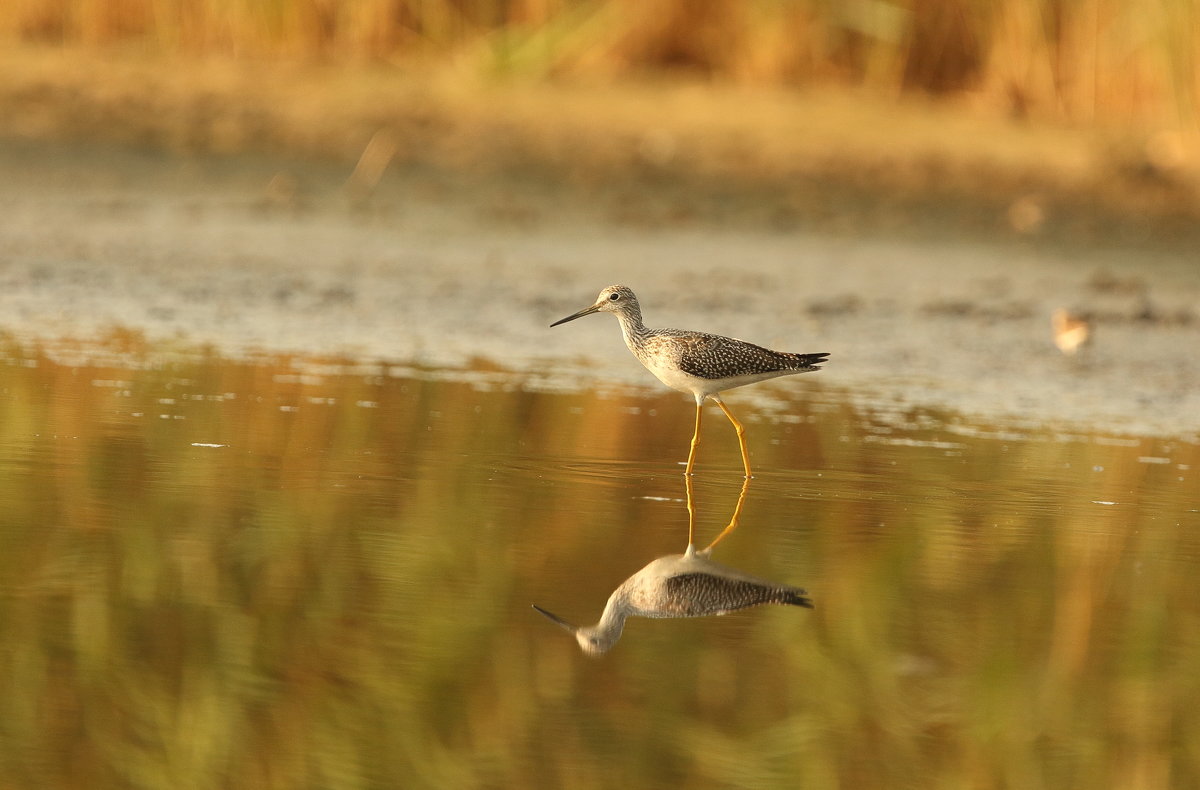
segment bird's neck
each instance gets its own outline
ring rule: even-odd
[[[629,614],[628,606],[622,591],[618,590],[608,600],[599,622],[595,625],[595,632],[610,644],[616,641],[622,633],[625,621]]]
[[[629,348],[634,349],[642,345],[646,339],[651,333],[644,324],[640,310],[636,307],[632,307],[625,312],[620,312],[616,314],[621,326],[625,342]]]

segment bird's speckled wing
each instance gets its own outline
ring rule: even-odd
[[[663,603],[661,616],[674,617],[685,617],[719,615],[740,609],[768,603],[813,607],[812,601],[806,597],[804,590],[792,587],[761,584],[743,579],[727,578],[704,572],[678,574],[665,580],[666,599]]]
[[[745,376],[797,373],[818,370],[817,365],[828,357],[826,353],[800,354],[774,351],[748,342],[711,334],[678,330],[659,330],[658,336],[651,339],[649,344],[668,343],[672,346],[671,351],[682,371],[693,376],[706,379],[724,379]]]

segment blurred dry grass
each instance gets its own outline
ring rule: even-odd
[[[734,0],[695,3],[684,0],[148,0],[12,0],[0,7],[0,37],[11,42],[72,46],[135,48],[154,55],[179,54],[259,60],[283,58],[325,62],[374,62],[406,67],[445,65],[480,73],[597,79],[677,72],[748,85],[863,86],[877,91],[929,94],[964,92],[1013,114],[1105,122],[1139,119],[1170,126],[1195,120],[1200,94],[1200,9],[1188,0],[1142,3],[1131,0],[1005,0],[996,4],[979,0],[836,1]]]
[[[765,188],[820,212],[832,188],[899,206],[898,225],[928,210],[931,201],[971,200],[1018,234],[1039,233],[1044,227],[1112,227],[1114,219],[1152,222],[1147,237],[1172,239],[1200,217],[1200,140],[1197,117],[1199,12],[1186,0],[1145,5],[1124,0],[975,2],[966,0],[824,2],[651,0],[543,1],[293,0],[15,0],[0,7],[0,135],[163,146],[182,151],[282,151],[360,163],[349,192],[366,200],[387,167],[418,163],[480,172],[529,171],[576,183],[629,180],[656,188],[672,183],[699,194]]]

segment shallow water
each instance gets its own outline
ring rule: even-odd
[[[19,787],[960,787],[1195,787],[1200,780],[1200,486],[1200,446],[1182,441],[974,423],[949,413],[907,408],[866,411],[806,380],[773,410],[728,403],[746,420],[755,469],[738,527],[716,550],[716,559],[756,575],[808,588],[816,610],[764,607],[713,619],[631,621],[613,652],[595,661],[529,607],[535,602],[575,622],[594,622],[614,586],[655,557],[683,550],[689,525],[681,467],[693,421],[690,403],[676,394],[531,392],[526,379],[497,370],[430,370],[332,360],[273,358],[231,360],[192,351],[168,358],[115,340],[110,354],[74,358],[9,345],[1,370],[0,618],[6,634],[0,656],[0,774]],[[695,483],[697,542],[710,541],[729,520],[743,485],[734,434],[714,408],[706,421]]]
[[[180,156],[138,148],[0,141],[0,331],[44,342],[101,336],[116,327],[162,344],[210,345],[227,354],[270,352],[403,360],[437,368],[462,368],[484,358],[520,373],[529,386],[564,388],[659,386],[630,356],[611,317],[592,317],[550,330],[548,324],[591,303],[601,287],[620,281],[638,290],[648,326],[701,329],[786,350],[832,354],[818,386],[842,388],[854,402],[934,404],[964,414],[1078,424],[1200,441],[1200,280],[1194,249],[1168,233],[1151,240],[1103,235],[1076,245],[1050,235],[1016,239],[1002,233],[976,232],[932,205],[910,221],[850,220],[857,212],[826,193],[820,202],[827,221],[777,223],[771,206],[794,201],[795,195],[732,192],[707,199],[649,177],[644,184],[565,183],[551,174],[450,172],[419,166],[394,166],[369,202],[347,199],[347,166],[261,156]],[[1051,314],[1062,307],[1092,316],[1092,344],[1066,358],[1052,342]],[[763,408],[771,391],[791,392],[789,380],[743,389],[734,402]],[[1004,205],[989,222],[1005,226]]]

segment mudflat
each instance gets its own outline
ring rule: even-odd
[[[832,353],[827,367],[803,385],[843,389],[850,399],[904,408],[936,405],[987,418],[1088,425],[1119,431],[1193,437],[1200,428],[1200,266],[1188,245],[1099,238],[1093,243],[979,234],[777,222],[753,194],[698,195],[685,189],[640,190],[627,183],[576,185],[527,174],[469,174],[411,164],[393,167],[366,198],[348,189],[346,164],[257,155],[183,155],[123,147],[7,141],[0,147],[0,256],[3,262],[0,326],[15,342],[79,351],[133,333],[148,351],[209,346],[224,354],[277,353],[380,361],[434,368],[497,367],[528,387],[659,386],[624,349],[615,322],[602,315],[551,330],[549,323],[592,302],[600,287],[622,281],[640,293],[648,325],[708,330],[791,351]],[[1068,357],[1052,343],[1051,314],[1062,307],[1089,315],[1093,341]],[[787,396],[785,380],[738,391],[737,401]]]

